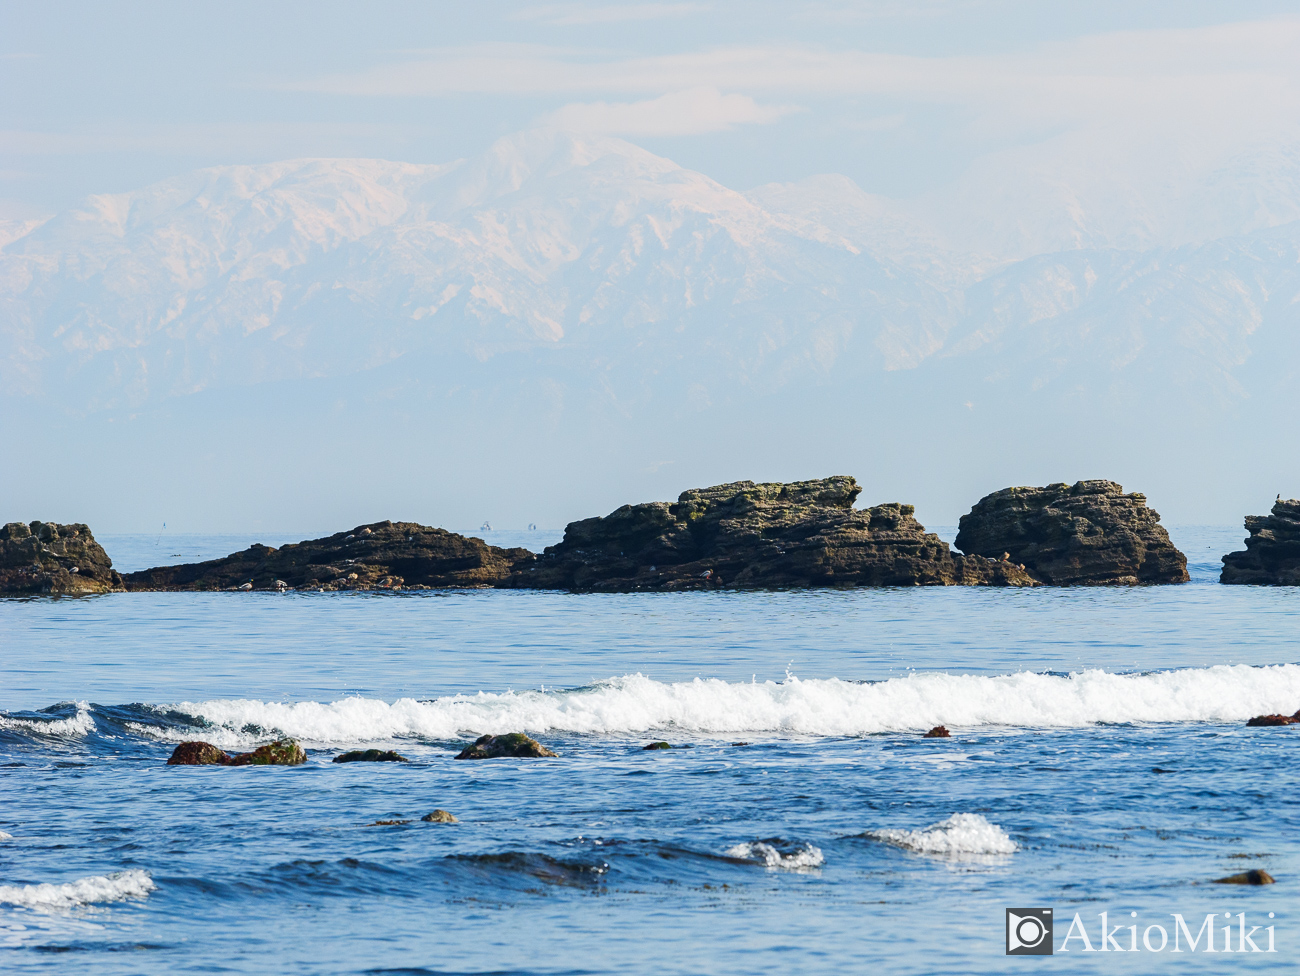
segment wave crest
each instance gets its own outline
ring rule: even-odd
[[[824,862],[824,856],[821,850],[812,844],[790,845],[778,840],[746,842],[735,845],[724,852],[728,857],[759,863],[769,868],[792,870],[805,870],[820,867]]]
[[[61,884],[46,883],[18,886],[0,885],[0,903],[39,909],[64,909],[86,904],[110,902],[147,895],[157,888],[146,871],[133,869],[104,876],[92,876]]]
[[[911,830],[891,828],[869,831],[865,836],[923,854],[952,855],[989,855],[1010,854],[1018,851],[1018,846],[1002,828],[978,814],[956,813],[941,821],[918,830]]]
[[[622,676],[575,690],[486,693],[450,696],[431,701],[352,698],[331,702],[278,703],[249,700],[186,702],[170,707],[195,717],[206,739],[224,747],[240,745],[273,731],[318,744],[370,742],[407,738],[454,740],[468,732],[493,734],[517,730],[604,734],[639,733],[654,729],[725,734],[761,732],[834,736],[921,730],[934,726],[1081,727],[1099,723],[1240,722],[1257,713],[1294,711],[1300,700],[1300,665],[1259,666],[1233,665],[1139,674],[1119,674],[1095,670],[1066,675],[1023,672],[999,676],[921,673],[870,683],[823,679],[733,683],[714,678],[664,684],[639,674]],[[192,728],[139,727],[140,733],[178,740],[195,735]]]

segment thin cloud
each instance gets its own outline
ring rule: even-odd
[[[564,26],[592,25],[634,22],[688,16],[708,9],[703,3],[668,3],[610,4],[588,5],[573,3],[529,6],[513,15],[511,19],[542,22]]]
[[[725,131],[737,125],[771,123],[797,109],[792,107],[760,105],[746,95],[724,94],[714,88],[696,88],[667,94],[654,99],[625,103],[594,102],[569,104],[543,118],[544,124],[580,131],[635,136],[676,136]]]
[[[1018,113],[1053,119],[1173,100],[1207,99],[1211,105],[1242,96],[1260,96],[1271,102],[1300,90],[1300,65],[1293,53],[1300,48],[1300,20],[1292,18],[1194,29],[1113,32],[994,56],[925,57],[853,50],[828,50],[795,45],[728,47],[664,55],[619,58],[527,45],[489,45],[437,51],[424,58],[378,65],[365,71],[293,81],[277,87],[293,90],[380,97],[441,96],[475,93],[522,95],[640,94],[653,96],[696,88],[793,95],[884,95],[924,102],[1014,108]]]

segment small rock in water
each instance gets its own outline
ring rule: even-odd
[[[647,745],[643,747],[643,751],[660,750],[667,750],[673,748],[667,741],[659,741]]]
[[[407,758],[392,750],[366,749],[368,750],[355,750],[343,753],[333,758],[332,762],[337,763],[360,762],[410,762]]]
[[[1259,885],[1275,884],[1275,879],[1264,870],[1252,869],[1242,873],[1214,880],[1213,883],[1224,884]]]
[[[228,765],[231,759],[224,751],[209,743],[200,741],[180,742],[167,761],[167,765]]]
[[[421,822],[444,823],[455,823],[459,822],[455,816],[446,810],[439,808],[421,818]]]
[[[950,732],[945,726],[940,725],[932,728],[924,734],[924,738],[946,738],[950,737]]]
[[[229,765],[298,765],[306,762],[305,752],[295,740],[283,739],[262,746],[249,753],[238,754],[229,759]]]
[[[370,826],[404,825],[413,822],[409,819],[397,819],[395,820],[380,820],[373,822]]]
[[[1248,727],[1258,727],[1281,726],[1296,724],[1300,724],[1300,710],[1293,715],[1273,714],[1260,715],[1253,717],[1246,723]]]
[[[512,733],[495,736],[485,734],[453,758],[461,760],[508,757],[529,758],[554,757],[558,755],[523,733]]]

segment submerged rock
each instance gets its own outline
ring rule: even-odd
[[[1034,579],[1048,585],[1108,585],[1178,583],[1187,581],[1186,557],[1173,545],[1156,512],[1148,507],[1142,493],[1125,493],[1118,483],[1095,479],[1069,485],[1059,483],[1041,487],[1007,488],[984,497],[961,520],[955,544],[960,551],[1022,564]]]
[[[683,492],[675,503],[660,502],[626,505],[607,516],[569,523],[562,542],[549,548],[533,563],[522,566],[501,586],[607,592],[778,588],[972,584],[1034,585],[1033,579],[1015,564],[980,557],[955,555],[944,542],[916,521],[912,505],[892,503],[861,510],[852,507],[861,489],[852,477],[840,476],[788,484],[739,482]]]
[[[1300,724],[1300,711],[1292,715],[1274,714],[1266,714],[1253,717],[1246,722],[1248,727],[1259,727],[1282,726],[1296,724]]]
[[[1263,885],[1275,883],[1275,879],[1265,871],[1257,869],[1252,869],[1242,873],[1214,880],[1213,883],[1224,884]]]
[[[174,750],[171,756],[167,761],[167,765],[228,765],[230,761],[230,756],[218,747],[209,743],[200,741],[181,742]]]
[[[439,808],[420,818],[422,822],[445,823],[455,823],[459,822],[455,816],[446,810]]]
[[[512,733],[494,736],[485,734],[453,758],[460,760],[467,760],[509,757],[526,758],[557,757],[556,753],[548,749],[532,738],[522,733]]]
[[[243,753],[230,757],[229,765],[298,765],[306,762],[305,752],[294,739],[283,739],[261,746],[249,753]]]
[[[1226,584],[1244,584],[1300,586],[1300,499],[1281,500],[1279,496],[1269,516],[1247,516],[1244,522],[1250,536],[1245,540],[1246,550],[1228,554],[1222,557],[1224,565],[1219,582]]]
[[[932,728],[922,736],[926,738],[947,738],[952,736],[949,731],[943,724]]]
[[[286,591],[292,589],[323,590],[389,590],[492,586],[509,577],[512,571],[533,560],[533,553],[521,548],[503,549],[486,544],[483,540],[413,523],[383,521],[326,537],[275,548],[259,545],[221,559],[144,570],[123,575],[128,590],[205,590]]]
[[[84,523],[62,524],[35,521],[28,524],[14,522],[0,526],[0,594],[88,595],[123,590],[122,577],[112,569],[111,560]]]
[[[665,741],[659,741],[647,745],[643,747],[643,751],[662,750],[668,750],[672,748],[671,744]]]
[[[331,762],[338,763],[363,762],[410,762],[407,758],[392,750],[383,751],[376,749],[369,749],[365,750],[355,750],[343,753],[333,758]]]

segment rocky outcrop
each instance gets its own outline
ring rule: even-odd
[[[85,524],[60,524],[36,521],[29,524],[14,522],[0,527],[0,594],[86,595],[122,590],[122,578],[113,570],[111,561]]]
[[[343,753],[333,758],[332,763],[371,762],[397,762],[406,763],[410,760],[393,750],[366,749],[368,750],[355,750]]]
[[[455,816],[445,809],[438,808],[420,818],[422,822],[439,823],[456,823],[460,821]]]
[[[259,747],[251,752],[232,755],[207,742],[193,741],[180,743],[167,761],[167,765],[214,765],[233,766],[256,765],[298,765],[306,762],[305,752],[297,742],[291,739],[283,739]]]
[[[925,733],[922,737],[927,738],[948,738],[952,736],[950,732],[943,724],[932,728]]]
[[[1266,714],[1253,717],[1246,722],[1248,727],[1270,727],[1300,724],[1300,709],[1293,715],[1276,714]]]
[[[1093,479],[1070,485],[1059,483],[1041,487],[1008,488],[983,497],[961,521],[955,547],[966,553],[1006,559],[1024,566],[1036,581],[1050,585],[1108,585],[1178,583],[1187,581],[1186,557],[1174,547],[1154,510],[1148,508],[1143,493],[1125,493],[1118,483]]]
[[[470,760],[511,757],[526,758],[556,757],[558,755],[524,733],[512,733],[494,736],[485,734],[454,757],[458,760]]]
[[[915,520],[913,506],[895,503],[854,510],[853,505],[861,490],[854,478],[842,476],[787,484],[744,481],[683,492],[675,503],[660,502],[626,505],[607,516],[569,523],[563,541],[520,569],[503,585],[514,587],[616,592],[641,591],[974,584],[1033,585],[1031,577],[1012,562],[954,555],[946,544]]]
[[[167,761],[167,765],[228,765],[231,757],[221,749],[210,743],[199,741],[187,741],[179,744]]]
[[[1265,871],[1260,869],[1252,869],[1245,872],[1217,879],[1212,883],[1223,884],[1258,885],[1275,884],[1275,879]]]
[[[384,521],[361,526],[323,538],[275,548],[259,545],[217,560],[150,569],[124,575],[126,586],[132,590],[385,590],[491,586],[508,578],[512,571],[533,560],[533,554],[523,548],[501,549],[474,538],[413,523]]]
[[[1219,582],[1226,584],[1244,584],[1300,586],[1300,499],[1283,500],[1279,497],[1268,516],[1247,516],[1244,524],[1250,536],[1245,540],[1246,550],[1231,553],[1222,557],[1224,566]]]

